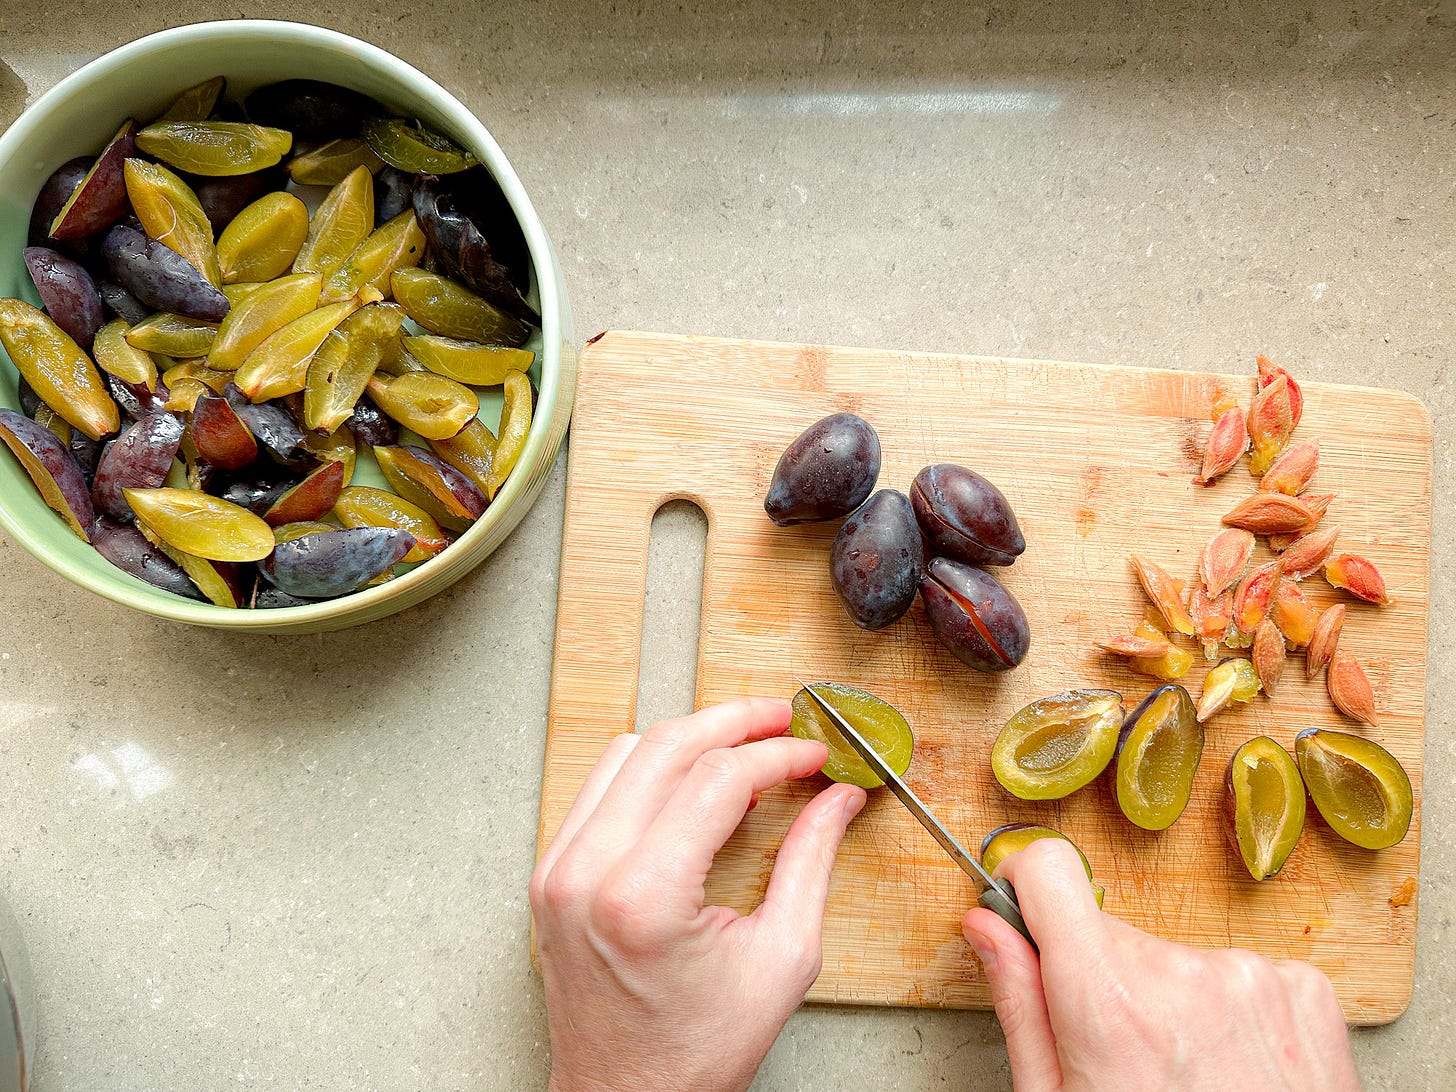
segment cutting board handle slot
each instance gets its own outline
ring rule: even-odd
[[[639,731],[664,718],[686,715],[694,710],[697,687],[697,660],[708,527],[707,517],[701,506],[689,498],[676,498],[665,501],[654,514],[651,525],[639,668],[636,727]],[[642,670],[640,664],[658,664],[653,674]]]

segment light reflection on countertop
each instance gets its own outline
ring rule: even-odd
[[[173,781],[172,775],[147,749],[133,741],[99,752],[88,753],[75,760],[73,765],[83,782],[98,793],[115,798],[119,808],[129,801],[140,802],[166,789]]]
[[[863,118],[900,115],[928,117],[960,115],[1019,117],[1046,116],[1056,112],[1062,105],[1062,95],[1038,91],[980,91],[908,92],[834,92],[766,93],[728,96],[722,104],[723,117],[734,119],[773,116],[805,117],[828,116]]]

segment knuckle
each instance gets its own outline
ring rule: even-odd
[[[686,718],[673,718],[653,724],[641,734],[641,742],[664,750],[672,751],[682,748],[693,736],[693,730]]]
[[[593,929],[607,942],[619,950],[630,954],[658,950],[664,939],[654,900],[637,884],[631,881],[614,880],[602,885],[591,897],[589,916]]]
[[[1185,996],[1217,996],[1229,987],[1229,979],[1234,974],[1233,961],[1223,959],[1229,953],[1207,953],[1192,949],[1185,949],[1178,952],[1173,958],[1171,973],[1182,986]]]
[[[790,972],[802,989],[807,990],[819,976],[823,965],[822,945],[816,939],[811,941],[807,940],[797,946],[790,959]]]
[[[1223,970],[1225,987],[1234,994],[1252,997],[1265,995],[1274,984],[1276,977],[1272,963],[1257,953],[1244,949],[1230,949],[1222,953],[1220,961]]]
[[[742,776],[743,770],[740,760],[730,749],[721,748],[708,751],[698,758],[695,764],[701,774],[711,781],[730,783]]]
[[[1279,964],[1279,969],[1289,982],[1291,991],[1298,998],[1307,1002],[1326,1007],[1338,1008],[1338,1001],[1332,983],[1326,974],[1318,968],[1307,962],[1296,960],[1288,960]]]
[[[533,916],[539,919],[546,909],[546,900],[545,891],[547,878],[550,874],[539,864],[532,873],[528,886],[528,900]]]
[[[642,737],[633,732],[625,732],[615,736],[604,750],[598,764],[610,758],[614,758],[623,751],[629,751],[636,746]]]
[[[579,905],[588,881],[581,866],[573,855],[568,853],[558,860],[552,868],[543,875],[539,867],[531,882],[532,908],[539,915],[559,917],[575,910]]]
[[[1012,990],[1000,991],[994,1001],[994,1011],[1007,1039],[1012,1040],[1022,1033],[1029,1017],[1025,999],[1020,993]]]

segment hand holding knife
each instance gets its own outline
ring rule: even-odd
[[[893,771],[879,754],[845,718],[809,684],[798,680],[801,686],[854,750],[965,872],[982,885],[978,898],[979,905],[996,913],[1021,934],[1036,951],[1037,946],[1023,918],[1012,886],[1008,881],[993,878],[944,826],[900,777]]]

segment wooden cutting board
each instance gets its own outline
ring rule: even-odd
[[[701,506],[709,521],[697,684],[699,705],[747,694],[792,696],[794,675],[864,686],[901,708],[915,728],[918,746],[906,779],[970,847],[999,824],[1030,820],[1058,827],[1081,846],[1107,890],[1105,909],[1170,940],[1312,960],[1332,978],[1349,1021],[1387,1023],[1408,1007],[1414,975],[1431,525],[1432,434],[1429,414],[1410,395],[1384,390],[1309,383],[1299,436],[1321,440],[1317,490],[1339,494],[1326,520],[1344,526],[1338,548],[1371,556],[1380,566],[1398,603],[1384,609],[1351,601],[1342,643],[1366,664],[1383,717],[1369,733],[1402,760],[1416,789],[1416,819],[1400,846],[1373,854],[1338,840],[1311,807],[1303,838],[1280,876],[1255,885],[1226,845],[1221,786],[1230,752],[1257,733],[1287,744],[1308,725],[1358,730],[1331,707],[1322,678],[1305,681],[1302,654],[1294,654],[1274,700],[1261,696],[1212,720],[1191,806],[1171,829],[1154,835],[1126,822],[1103,779],[1061,802],[1034,804],[1010,798],[990,774],[988,750],[1007,717],[1033,699],[1077,686],[1119,689],[1130,711],[1151,685],[1093,647],[1095,638],[1132,630],[1146,606],[1126,560],[1136,550],[1186,580],[1220,516],[1254,488],[1244,464],[1207,489],[1192,484],[1213,398],[1229,389],[1247,406],[1253,374],[1226,376],[1082,364],[920,354],[609,332],[584,350],[573,426],[540,836],[546,845],[590,768],[613,734],[633,730],[651,518],[664,502],[685,497]],[[905,489],[920,466],[941,460],[966,464],[994,480],[1014,504],[1028,545],[1004,578],[1031,620],[1032,650],[1019,669],[994,678],[969,671],[934,640],[919,604],[889,630],[869,634],[852,625],[830,587],[827,559],[836,523],[775,528],[760,505],[779,453],[808,423],[838,409],[860,413],[878,429],[884,454],[879,486]],[[851,828],[836,866],[824,932],[824,968],[809,998],[828,1002],[986,1008],[986,979],[960,936],[959,917],[974,901],[973,885],[891,796],[878,792]],[[716,860],[709,897],[748,913],[759,903],[783,832],[806,799],[826,784],[818,778],[769,792]],[[1302,585],[1319,609],[1341,597],[1317,576]],[[1198,652],[1185,683],[1196,698],[1208,665]]]

